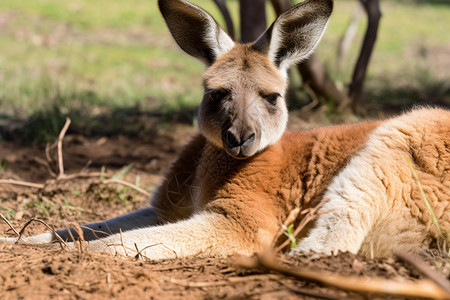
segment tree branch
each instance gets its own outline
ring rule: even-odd
[[[218,7],[221,13],[224,18],[229,36],[234,40],[235,40],[235,35],[234,24],[230,13],[226,5],[225,0],[213,0]]]
[[[377,38],[377,34],[379,25],[379,21],[382,16],[379,5],[379,0],[360,0],[364,8],[368,18],[368,24],[364,38],[362,47],[356,64],[354,70],[351,83],[349,87],[349,96],[352,100],[352,108],[354,112],[358,112],[360,109],[363,91],[363,85],[371,55]]]
[[[240,0],[241,31],[241,41],[244,43],[255,41],[266,29],[266,17],[265,0]]]
[[[354,38],[358,29],[363,12],[363,9],[361,5],[358,5],[354,12],[353,16],[349,24],[342,37],[340,38],[337,51],[337,59],[336,66],[339,72],[342,68],[345,60]]]
[[[288,9],[292,6],[292,2],[289,0],[271,0],[272,5],[274,8],[276,15],[278,16]]]

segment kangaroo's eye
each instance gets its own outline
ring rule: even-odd
[[[270,93],[268,94],[260,93],[261,97],[267,101],[267,103],[271,105],[271,106],[275,106],[277,103],[277,99],[282,96],[278,93]]]
[[[209,100],[213,102],[217,102],[224,98],[228,93],[228,91],[219,89],[207,89],[204,94],[205,97],[208,97]]]

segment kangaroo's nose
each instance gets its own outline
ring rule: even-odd
[[[229,130],[228,130],[225,135],[225,139],[224,139],[226,143],[229,148],[234,148],[240,146],[240,139],[239,139]]]
[[[243,146],[248,146],[252,144],[254,142],[255,138],[255,133],[251,133],[246,135],[238,136],[235,135],[231,130],[227,130],[223,136],[223,140],[230,149]]]

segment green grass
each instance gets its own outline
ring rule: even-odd
[[[412,176],[418,187],[422,198],[423,199],[426,206],[429,214],[435,227],[436,231],[440,237],[445,239],[445,237],[442,233],[438,220],[434,211],[423,189],[422,185],[414,167],[413,163],[408,159],[407,160],[407,164],[408,162],[412,175]]]
[[[3,111],[27,115],[54,105],[90,107],[92,105],[105,106],[113,108],[133,106],[137,104],[150,109],[165,107],[174,108],[184,102],[194,105],[201,96],[201,75],[204,69],[201,63],[182,55],[171,39],[160,16],[155,4],[147,1],[78,1],[76,5],[68,5],[57,1],[45,0],[25,4],[23,1],[2,1],[0,8],[9,19],[8,28],[0,37],[0,47],[4,50],[0,55],[0,60],[2,64],[0,97]]]
[[[167,30],[154,1],[134,0],[103,0],[93,1],[81,0],[69,2],[54,0],[35,0],[31,1],[1,0],[0,5],[0,62],[0,126],[3,119],[49,118],[48,123],[58,131],[65,119],[57,114],[83,118],[83,114],[89,116],[129,108],[167,113],[179,110],[192,110],[201,100],[201,76],[204,70],[204,66],[178,49]],[[373,93],[388,84],[389,91],[412,86],[421,91],[423,73],[427,74],[426,87],[448,96],[448,71],[439,69],[440,61],[433,61],[433,48],[445,46],[449,49],[450,33],[447,29],[450,16],[449,6],[442,4],[428,4],[414,5],[409,2],[382,1],[383,16],[377,46],[370,67],[366,86],[371,96],[377,99],[392,96],[387,93]],[[317,50],[319,57],[325,62],[333,76],[344,84],[348,83],[364,29],[364,22],[360,25],[355,45],[351,51],[344,71],[339,73],[334,68],[336,43],[352,15],[356,1],[336,1],[336,9],[323,40]],[[212,0],[195,0],[194,2],[207,9],[223,24]],[[229,0],[229,5],[237,25],[238,21],[238,0]],[[274,17],[273,9],[268,9],[269,21]],[[415,52],[422,53],[422,57],[418,57]]]
[[[296,238],[293,234],[294,230],[293,228],[294,224],[291,224],[288,226],[283,225],[284,232],[282,233],[289,239],[290,243],[290,248],[292,249],[297,247],[297,242]]]

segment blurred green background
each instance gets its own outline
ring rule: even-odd
[[[13,122],[22,122],[35,128],[42,126],[45,133],[31,132],[27,138],[44,140],[53,138],[59,131],[67,114],[76,124],[95,122],[97,116],[116,116],[118,112],[134,111],[158,113],[170,121],[182,111],[194,116],[196,107],[202,98],[201,75],[205,68],[202,64],[179,50],[170,35],[157,8],[156,0],[75,0],[71,1],[51,0],[1,0],[0,5],[0,126],[4,130]],[[426,103],[450,106],[450,5],[443,1],[386,1],[381,1],[382,18],[377,42],[371,61],[365,86],[366,104],[368,108],[383,109],[390,106],[407,107],[415,103]],[[348,84],[364,31],[366,21],[363,17],[351,49],[342,70],[337,70],[336,63],[337,44],[359,4],[356,0],[336,0],[335,10],[325,35],[316,52],[341,87]],[[212,0],[192,0],[197,4],[206,9],[223,25],[223,20]],[[236,24],[238,24],[238,0],[227,0],[228,4]],[[275,18],[271,6],[268,10],[268,23]],[[299,78],[294,74],[294,85],[301,85]]]

